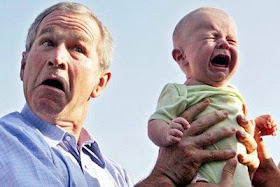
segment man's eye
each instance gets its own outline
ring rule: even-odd
[[[83,49],[81,47],[77,46],[75,48],[74,46],[74,51],[78,52],[79,53],[84,53]]]
[[[42,44],[42,45],[47,46],[54,46],[54,44],[51,40],[45,40],[47,41],[43,41]]]

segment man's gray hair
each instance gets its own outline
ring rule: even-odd
[[[38,15],[32,24],[28,31],[28,35],[27,35],[25,48],[27,53],[31,50],[33,43],[35,40],[38,30],[40,24],[45,17],[54,11],[58,10],[68,12],[83,14],[87,15],[92,18],[96,21],[99,27],[101,35],[101,40],[97,47],[97,53],[99,57],[100,61],[99,66],[100,64],[100,70],[102,71],[106,71],[109,67],[111,63],[113,54],[113,44],[112,37],[109,31],[101,22],[97,17],[90,9],[83,5],[78,3],[68,2],[62,2],[57,4],[56,4],[48,8]]]

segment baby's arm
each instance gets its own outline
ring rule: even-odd
[[[153,120],[149,121],[148,126],[148,135],[151,140],[157,145],[161,147],[165,147],[179,142],[181,139],[185,130],[189,128],[189,124],[187,120],[181,117],[178,117],[174,119],[169,124],[162,120]]]
[[[265,114],[267,115],[262,115],[257,117],[256,119],[255,117],[255,123],[257,128],[259,129],[262,136],[269,135],[276,135],[277,128],[277,124],[275,120],[270,116],[272,115]]]

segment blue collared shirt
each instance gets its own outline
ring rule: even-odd
[[[83,187],[90,186],[102,186],[106,187],[115,186],[133,186],[131,181],[124,170],[115,162],[103,156],[100,151],[96,142],[90,136],[83,128],[79,139],[77,143],[75,136],[67,132],[58,126],[45,122],[39,118],[25,105],[21,113],[15,112],[7,115],[0,119],[0,186],[61,186],[65,187],[70,186],[79,186]]]

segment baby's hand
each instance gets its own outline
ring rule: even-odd
[[[190,127],[189,122],[185,119],[181,117],[176,117],[178,118],[173,119],[168,126],[166,132],[166,138],[169,144],[171,145],[179,142],[182,138],[184,131]]]
[[[259,117],[255,118],[255,122],[256,126],[260,131],[262,136],[269,135],[274,135],[272,136],[276,135],[277,127],[276,121],[270,116],[272,115],[270,115],[266,114],[268,115],[264,115],[258,116]]]

